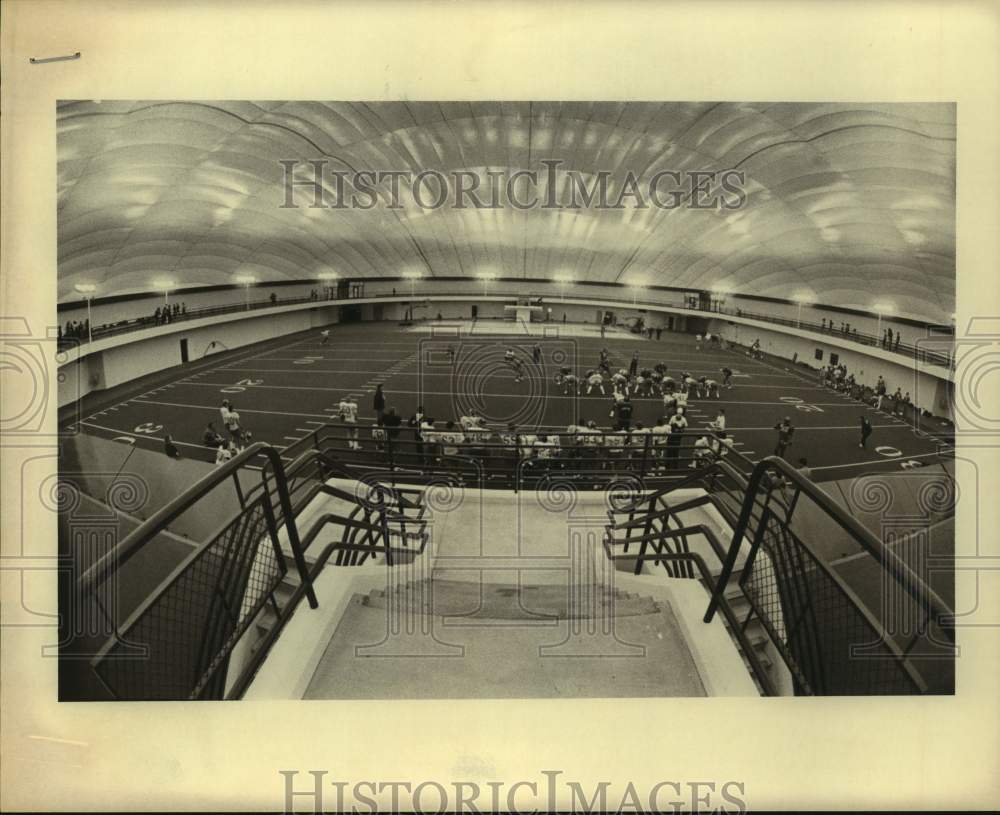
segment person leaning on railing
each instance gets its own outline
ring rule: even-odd
[[[637,421],[632,431],[629,443],[629,452],[631,460],[634,462],[641,460],[647,453],[647,445],[651,444],[651,433],[649,428],[645,427],[642,422]]]
[[[422,443],[423,463],[428,464],[438,461],[440,456],[439,435],[435,428],[435,420],[431,417],[424,416],[420,422],[420,432]]]

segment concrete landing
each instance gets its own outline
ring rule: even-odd
[[[314,699],[696,697],[707,693],[672,609],[647,598],[613,594],[600,603],[595,616],[574,618],[572,594],[553,586],[536,589],[435,580],[429,604],[432,614],[419,614],[423,601],[421,587],[388,594],[356,595],[347,608],[303,698]],[[449,617],[438,611],[459,612]]]
[[[709,597],[698,580],[672,579],[661,570],[640,576],[622,574],[606,556],[602,545],[608,498],[602,491],[530,490],[518,493],[450,487],[425,492],[428,545],[422,557],[388,569],[377,560],[357,569],[327,566],[316,586],[320,609],[298,608],[246,696],[255,699],[295,698],[336,699],[681,697],[755,695],[753,684],[718,617],[710,625],[700,622]],[[312,511],[323,511],[320,499]]]

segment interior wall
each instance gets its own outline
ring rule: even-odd
[[[173,459],[158,451],[140,448],[127,443],[108,440],[85,432],[69,438],[66,443],[74,449],[67,452],[66,460],[86,463],[72,472],[63,464],[59,477],[74,481],[82,492],[101,502],[107,502],[109,486],[114,482],[129,493],[128,513],[142,522],[214,470],[214,464],[186,458]],[[213,492],[213,500],[200,502],[171,523],[169,530],[176,536],[198,542],[205,541],[216,532],[223,521],[238,510],[238,496],[228,480]]]
[[[339,306],[327,306],[311,309],[265,314],[206,325],[132,341],[125,341],[122,345],[89,354],[78,361],[61,367],[58,387],[60,408],[95,390],[110,388],[181,363],[181,342],[187,339],[189,360],[197,360],[213,354],[280,337],[312,328],[337,322]]]
[[[389,296],[408,297],[413,290],[418,298],[442,294],[475,296],[490,295],[543,297],[556,315],[562,296],[600,299],[629,300],[634,290],[618,286],[589,285],[585,282],[562,284],[551,282],[524,283],[514,280],[493,280],[487,288],[482,281],[471,277],[465,280],[420,279],[412,289],[409,281],[371,279],[363,281],[365,297]],[[834,321],[836,326],[845,321],[861,333],[876,334],[888,327],[901,332],[904,342],[912,342],[927,333],[916,327],[898,323],[889,315],[879,324],[877,318],[842,314],[805,305],[800,312],[802,321],[820,324],[823,319]],[[92,324],[99,325],[149,316],[164,302],[162,297],[146,298],[92,306]],[[185,302],[189,309],[237,304],[245,301],[246,293],[238,288],[208,292],[171,294],[170,302]],[[798,305],[760,301],[730,297],[724,301],[725,307],[792,320],[799,319]],[[249,296],[252,301],[264,301],[273,291],[280,301],[308,296],[312,288],[322,293],[323,287],[319,280],[300,284],[276,286],[259,285],[250,289]],[[643,301],[654,304],[684,307],[684,292],[645,289],[639,294]],[[58,322],[64,326],[68,320],[86,319],[86,306],[80,305],[58,313]]]
[[[898,356],[899,363],[887,357],[896,356],[879,350],[869,347],[856,351],[829,343],[822,337],[802,336],[714,319],[709,326],[709,331],[739,345],[748,346],[758,337],[763,352],[779,357],[804,363],[817,370],[831,363],[831,354],[837,355],[838,363],[843,363],[861,385],[875,386],[879,375],[883,376],[890,394],[898,387],[909,392],[914,405],[951,420],[951,401],[946,398],[942,401],[942,393],[946,393],[937,377],[917,371],[909,367],[905,357]],[[820,351],[823,359],[816,359],[816,351]]]

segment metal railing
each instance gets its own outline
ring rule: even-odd
[[[704,621],[710,622],[718,610],[724,615],[759,684],[764,688],[753,660],[738,635],[755,621],[764,631],[790,673],[797,695],[840,695],[948,692],[948,680],[932,687],[918,667],[922,657],[954,664],[953,612],[919,574],[809,480],[780,458],[770,457],[755,464],[749,476],[726,461],[715,461],[681,482],[622,503],[610,511],[605,546],[621,558],[636,557],[636,570],[645,561],[670,565],[668,555],[688,552],[688,537],[702,535],[722,563],[717,580],[705,582],[712,592]],[[872,558],[882,575],[883,605],[877,612],[867,606],[839,572],[818,553],[809,538],[839,533]],[[724,551],[709,528],[684,523],[680,513],[710,503],[735,531],[728,549]],[[734,588],[749,609],[737,627],[733,626],[726,593]],[[678,488],[701,486],[706,492],[685,501],[674,498]],[[694,577],[692,573],[666,568],[671,577]]]
[[[86,344],[92,339],[94,341],[135,331],[231,313],[235,313],[311,303],[318,305],[345,302],[347,298],[330,297],[318,298],[306,297],[280,299],[275,301],[269,299],[246,301],[216,306],[209,306],[176,312],[158,320],[153,313],[139,317],[91,326],[89,331],[81,328],[78,334],[71,336],[64,334],[58,338],[59,347],[63,348]]]
[[[849,333],[833,328],[832,319],[826,324],[792,319],[735,308],[717,307],[706,312],[699,306],[693,309],[708,316],[733,316],[771,324],[807,330],[871,347],[881,347],[886,351],[925,363],[955,369],[954,350],[933,350],[911,343],[893,342],[891,347],[884,345],[882,338],[852,329]],[[220,306],[205,307],[171,315],[169,321],[157,323],[154,314],[91,327],[90,334],[94,340],[174,322],[232,313],[308,303],[343,303],[355,298],[321,297],[284,298],[273,303],[270,299],[236,302]],[[570,299],[589,302],[614,304],[634,310],[660,306],[672,308],[693,308],[680,302],[659,301],[639,302],[630,299],[603,295]],[[410,295],[382,294],[363,295],[363,299],[386,299],[405,302],[441,297],[478,297],[467,292],[451,292],[414,290]],[[75,337],[61,337],[60,344],[64,347],[88,342],[87,332],[82,330]],[[546,305],[557,305],[565,301],[563,297],[544,297]],[[938,326],[945,337],[950,330],[953,338],[953,326]],[[519,295],[512,293],[506,296],[512,299]]]
[[[719,308],[709,313],[754,320],[823,334],[838,339],[853,342],[870,347],[880,347],[885,351],[904,356],[910,359],[951,369],[955,369],[955,358],[953,350],[932,350],[916,344],[893,341],[891,346],[885,343],[882,338],[852,329],[848,332],[834,327],[832,318],[826,324],[786,318],[744,310],[739,308]],[[950,335],[953,340],[953,326],[939,326],[943,339]]]
[[[419,431],[410,427],[365,426],[341,422],[328,422],[282,451],[282,458],[288,463],[306,451],[317,450],[355,479],[374,472],[391,484],[424,484],[437,480],[472,482],[483,488],[520,490],[554,474],[586,485],[601,485],[625,479],[639,480],[652,489],[685,478],[696,468],[717,457],[711,448],[697,447],[698,438],[715,439],[714,433],[707,431],[686,431],[670,434],[655,434],[646,430],[581,429],[575,432],[541,430],[499,431],[485,430],[462,431],[457,424],[452,432],[437,426],[434,431]],[[749,473],[754,464],[731,448],[720,448],[721,454]]]
[[[238,698],[248,686],[272,644],[304,597],[312,608],[319,607],[312,582],[333,555],[339,565],[359,565],[370,557],[383,556],[387,565],[404,553],[411,556],[422,551],[426,541],[421,503],[412,496],[371,479],[353,492],[325,483],[329,477],[344,474],[335,463],[314,451],[286,468],[274,448],[258,442],[206,476],[147,520],[82,575],[75,588],[78,598],[99,608],[113,628],[113,633],[91,661],[91,668],[114,699],[209,699]],[[114,606],[114,578],[128,561],[189,510],[220,503],[217,488],[229,484],[234,492],[239,507],[165,579],[125,621],[119,624]],[[295,517],[302,508],[322,492],[344,509],[321,515],[300,539]],[[232,672],[229,664],[240,642],[268,610],[273,611],[270,629]],[[339,539],[306,557],[311,545],[331,526],[339,529]],[[241,478],[251,472],[247,465],[264,460],[258,483],[248,488]],[[293,577],[294,591],[283,604],[278,604],[276,589]],[[282,532],[288,549],[281,547]]]

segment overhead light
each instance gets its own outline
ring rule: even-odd
[[[571,275],[567,273],[559,273],[555,275],[554,280],[558,283],[566,284],[570,283],[574,280]]]
[[[816,298],[813,294],[806,292],[800,292],[792,297],[793,302],[804,305],[814,304],[816,302]]]
[[[497,274],[492,271],[481,271],[476,273],[476,277],[483,280],[494,280],[497,278]]]
[[[153,281],[153,286],[161,290],[166,291],[172,290],[176,287],[174,281],[165,279],[162,279]]]
[[[895,312],[895,308],[892,304],[886,303],[874,303],[871,308],[874,311],[881,314],[887,314]]]
[[[635,279],[637,280],[630,281],[627,285],[633,288],[645,288],[648,286],[648,282],[644,279]]]
[[[718,295],[727,295],[732,293],[732,287],[724,284],[720,284],[712,287],[711,292]]]
[[[405,279],[419,279],[423,277],[423,272],[416,270],[406,270],[402,272],[402,277]]]
[[[84,294],[91,293],[96,291],[96,285],[91,283],[78,283],[74,285],[74,289],[78,292]]]
[[[233,277],[235,282],[240,284],[249,285],[254,283],[258,280],[255,276],[247,274],[240,274]]]
[[[317,279],[322,280],[332,280],[339,279],[339,275],[335,272],[325,271],[317,273]]]

